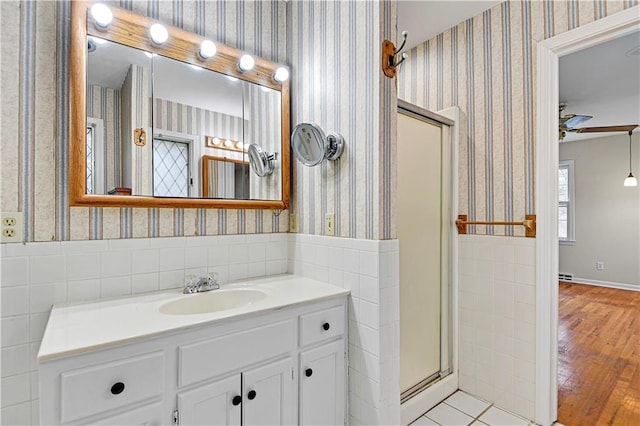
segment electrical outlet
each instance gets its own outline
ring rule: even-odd
[[[329,236],[335,236],[335,215],[333,214],[326,214],[325,219],[325,234]]]
[[[22,212],[2,212],[1,217],[2,231],[0,235],[0,239],[2,243],[22,242]]]
[[[596,270],[604,270],[604,262],[598,261],[596,263]]]
[[[289,218],[289,231],[292,232],[298,232],[298,225],[297,214],[295,213],[290,213]]]

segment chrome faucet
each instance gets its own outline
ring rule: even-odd
[[[196,276],[192,275],[187,277],[187,282],[183,290],[183,294],[192,294],[198,292],[205,292],[221,288],[217,280],[217,273],[211,273],[204,277],[200,277],[196,282]]]

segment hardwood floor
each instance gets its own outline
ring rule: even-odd
[[[640,292],[614,289],[576,284],[560,283],[559,305],[558,422],[568,426],[605,425],[640,425]]]

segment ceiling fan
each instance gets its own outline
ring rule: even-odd
[[[577,127],[581,124],[594,117],[584,115],[568,114],[564,116],[562,114],[568,104],[560,104],[559,109],[559,138],[561,142],[568,132],[583,133],[612,132],[630,132],[638,126],[637,124],[631,125],[604,126],[592,127]]]

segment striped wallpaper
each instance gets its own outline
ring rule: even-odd
[[[70,2],[28,1],[2,1],[0,5],[3,22],[20,23],[15,25],[3,25],[1,49],[2,63],[2,162],[0,203],[2,211],[21,211],[24,216],[24,241],[76,240],[118,238],[275,232],[285,232],[288,227],[288,215],[273,216],[270,211],[194,209],[69,208],[67,179],[68,167],[68,55]],[[277,62],[286,63],[287,43],[287,5],[281,1],[240,2],[195,0],[191,1],[123,0],[110,3],[211,38]]]
[[[534,195],[535,171],[535,120],[534,113],[535,97],[536,43],[553,36],[636,5],[638,0],[610,1],[547,0],[543,1],[507,1],[444,32],[411,50],[398,76],[399,98],[435,112],[453,106],[459,106],[468,117],[468,138],[459,144],[459,212],[477,220],[523,220],[525,214],[535,214]],[[477,226],[470,229],[470,233],[497,235],[523,235],[523,227],[492,227]]]
[[[96,158],[102,163],[101,167],[105,170],[105,188],[97,188],[100,193],[104,193],[105,189],[120,186],[120,175],[119,171],[120,167],[120,139],[121,135],[120,122],[120,91],[108,88],[93,85],[89,87],[87,95],[87,117],[97,118],[103,120],[103,138],[104,142],[100,153],[96,153]]]
[[[258,177],[254,172],[250,170],[250,198],[268,200],[281,199],[282,161],[281,134],[281,122],[280,118],[281,104],[280,92],[272,90],[265,91],[262,86],[246,83],[243,91],[245,116],[246,124],[244,138],[246,144],[254,143],[260,146],[266,153],[276,153],[275,166],[273,173],[265,177]]]
[[[377,2],[367,1],[305,1],[287,3],[290,18],[289,37],[289,60],[293,70],[292,89],[292,127],[301,122],[315,122],[326,132],[340,132],[346,140],[346,148],[340,159],[334,162],[325,162],[313,168],[306,167],[294,159],[292,165],[292,211],[298,214],[299,233],[325,234],[325,214],[335,214],[335,231],[337,236],[372,239],[387,239],[396,237],[392,216],[393,189],[395,185],[395,114],[396,94],[394,81],[383,76],[380,69],[380,46],[384,39],[395,40],[395,3],[388,1]]]

